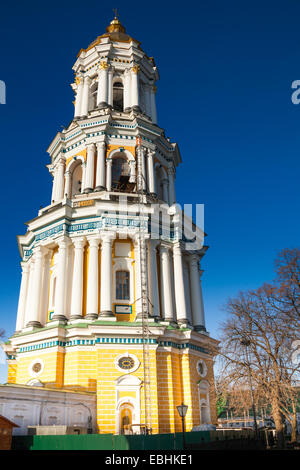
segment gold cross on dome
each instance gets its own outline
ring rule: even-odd
[[[117,9],[113,9],[115,16],[116,20],[117,19],[118,15]]]

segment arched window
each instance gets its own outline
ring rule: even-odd
[[[74,169],[72,175],[72,196],[76,195],[81,193],[82,179],[82,168],[81,164],[78,164]]]
[[[112,189],[124,190],[129,180],[130,174],[130,169],[127,160],[122,157],[115,157],[114,159],[113,157],[112,168]]]
[[[130,273],[127,271],[116,271],[116,299],[119,300],[129,300],[130,296]]]
[[[123,112],[123,85],[121,81],[116,81],[113,85],[113,106],[114,110]]]

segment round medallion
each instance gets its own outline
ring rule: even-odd
[[[207,367],[205,363],[201,358],[197,363],[197,370],[198,374],[202,377],[205,377],[207,373]]]
[[[37,362],[38,363],[35,363],[32,367],[33,372],[38,373],[41,371],[42,367],[41,363]]]
[[[133,358],[129,356],[124,356],[118,359],[118,365],[121,369],[128,370],[133,368],[135,364],[135,362]]]
[[[36,377],[40,375],[43,371],[44,367],[44,364],[42,360],[40,359],[35,359],[30,365],[28,369],[29,375],[32,377]]]
[[[127,352],[124,352],[124,353],[116,357],[114,361],[115,366],[120,372],[131,373],[137,370],[140,364],[140,362],[138,358],[134,355]]]

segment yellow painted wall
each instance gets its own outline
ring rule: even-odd
[[[17,368],[17,364],[14,360],[14,362],[9,362],[8,367],[8,372],[7,383],[16,383]]]
[[[10,362],[8,383],[26,384],[34,378],[29,372],[29,366],[36,359],[41,359],[45,365],[42,373],[36,377],[47,386],[73,390],[95,392],[97,396],[97,422],[99,433],[116,433],[115,413],[116,409],[116,380],[127,373],[116,369],[115,358],[127,352],[126,345],[115,348],[102,345],[98,348],[84,347],[77,346],[65,348],[65,352],[58,350],[37,351],[36,354],[19,354],[18,363]],[[153,433],[167,433],[181,431],[181,421],[176,407],[183,401],[189,407],[186,418],[186,426],[187,432],[200,423],[198,384],[201,378],[197,372],[196,366],[200,356],[190,351],[183,351],[172,348],[168,350],[150,350],[151,392],[152,418]],[[216,404],[213,377],[213,362],[205,359],[208,368],[208,372],[205,378],[210,384],[210,401],[212,422],[216,423]],[[143,384],[144,379],[143,366],[143,349],[130,349],[130,353],[138,357],[140,364],[139,368],[130,375],[138,376]],[[145,423],[144,404],[144,389],[142,384],[140,389],[141,423]],[[119,398],[130,397],[135,398],[135,391],[122,389],[119,393]]]

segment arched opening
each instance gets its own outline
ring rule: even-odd
[[[72,192],[72,197],[77,194],[79,194],[81,193],[82,183],[82,166],[83,165],[79,164],[74,168],[72,175],[72,187],[71,194]]]
[[[123,434],[129,434],[131,431],[130,427],[132,424],[133,411],[133,407],[130,403],[125,403],[120,406],[120,433]]]
[[[210,424],[211,422],[210,408],[209,391],[209,384],[206,380],[202,380],[198,385],[199,398],[200,412],[200,424]],[[198,366],[203,362],[199,361]]]
[[[129,182],[130,174],[130,170],[128,162],[125,158],[121,157],[114,157],[112,163],[112,190],[125,191]]]
[[[113,85],[113,106],[114,110],[118,111],[123,112],[124,90],[122,82],[118,80]]]
[[[200,413],[200,424],[209,424],[210,422],[210,415],[209,408],[207,403],[203,401],[201,404]]]

